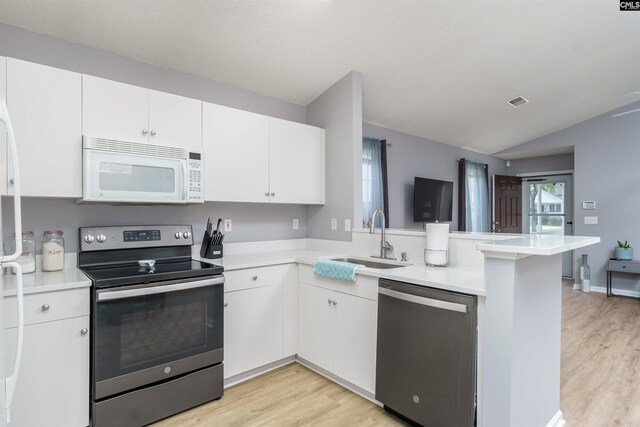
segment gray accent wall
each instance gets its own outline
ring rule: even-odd
[[[23,203],[24,229],[34,230],[39,238],[44,229],[61,229],[65,232],[67,249],[73,251],[77,249],[77,230],[79,226],[166,223],[193,224],[196,242],[200,242],[207,216],[229,218],[233,219],[233,231],[227,234],[226,242],[235,242],[302,238],[306,237],[306,207],[293,205],[225,203],[207,203],[203,205],[175,206],[76,205],[74,199],[24,198]],[[0,56],[7,56],[81,73],[88,74],[211,102],[231,107],[302,123],[306,123],[306,107],[275,99],[210,80],[133,60],[78,44],[65,41],[0,23]],[[3,199],[3,215],[10,223],[12,216],[11,204]],[[300,220],[299,231],[292,230],[292,221],[295,217]],[[13,232],[8,225],[4,231],[5,241]]]
[[[458,229],[457,209],[458,203],[458,159],[463,158],[473,161],[489,164],[489,176],[496,174],[506,174],[505,161],[493,157],[457,147],[410,135],[364,122],[363,127],[363,136],[384,139],[393,146],[387,148],[389,210],[390,228],[415,229],[422,229],[424,224],[413,222],[413,190],[414,176],[450,181],[454,181],[453,219],[451,226],[452,231]]]
[[[307,123],[324,128],[326,132],[326,202],[324,206],[308,206],[307,236],[311,238],[347,241],[351,241],[351,232],[344,232],[344,220],[361,221],[361,200],[362,114],[362,74],[352,71],[332,86],[307,106]],[[338,218],[338,231],[331,230],[331,218]]]
[[[306,206],[292,205],[235,203],[220,203],[210,202],[200,205],[166,206],[146,206],[103,204],[76,204],[75,199],[51,198],[22,198],[23,229],[35,231],[37,243],[37,253],[41,252],[41,238],[44,230],[63,230],[65,235],[65,248],[68,253],[78,251],[78,228],[89,226],[166,224],[193,224],[195,244],[201,243],[207,219],[210,215],[214,218],[232,218],[232,232],[227,232],[224,243],[305,238],[307,233],[306,226]],[[11,197],[3,197],[1,210],[4,218],[4,241],[8,242],[13,234],[13,206]],[[292,230],[292,221],[295,217],[299,219],[299,230]]]
[[[591,286],[605,287],[606,282],[606,262],[612,255],[617,240],[628,240],[635,249],[635,258],[640,259],[640,229],[639,220],[640,198],[640,169],[637,164],[640,157],[640,113],[632,114],[615,118],[609,117],[613,114],[640,108],[640,101],[606,114],[588,120],[573,126],[528,142],[499,153],[527,153],[545,149],[570,146],[574,146],[574,159],[575,235],[596,236],[601,237],[601,243],[575,252],[576,268],[580,266],[580,253],[588,254],[592,273]],[[622,290],[640,292],[640,275],[616,274],[614,280],[614,286]],[[582,210],[582,201],[597,201],[597,210]],[[584,225],[584,216],[598,216],[598,225]]]
[[[506,167],[507,174],[513,176],[526,173],[541,173],[561,171],[572,170],[574,169],[574,156],[573,152],[568,154],[538,157],[510,160],[510,167]]]
[[[20,28],[0,23],[0,56],[5,56],[113,80],[206,101],[230,107],[298,122],[305,123],[306,117],[306,107],[269,97],[211,80],[134,60],[79,44],[28,31]]]

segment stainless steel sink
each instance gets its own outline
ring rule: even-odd
[[[347,262],[350,263],[359,264],[369,268],[378,269],[389,269],[400,268],[406,266],[405,264],[397,264],[386,262],[380,262],[366,259],[346,257],[340,258],[332,258],[333,261]]]

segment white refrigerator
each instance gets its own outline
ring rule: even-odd
[[[20,178],[17,152],[13,129],[7,108],[5,99],[0,98],[0,149],[6,148],[7,157],[6,164],[0,164],[0,173],[6,173],[10,164],[13,171],[13,178],[11,184],[13,190],[12,205],[15,236],[14,252],[5,254],[3,248],[3,244],[7,236],[3,236],[2,218],[3,220],[2,204],[0,199],[0,426],[10,425],[10,408],[19,371],[22,350],[24,323],[22,281],[22,268],[16,261],[22,252],[22,230],[21,217]],[[6,353],[4,338],[4,279],[3,272],[4,267],[13,268],[16,276],[16,302],[18,306],[17,341],[16,346],[15,359],[11,361],[3,360]]]

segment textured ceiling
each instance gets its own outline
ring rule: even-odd
[[[364,80],[364,121],[422,137],[491,154],[639,100],[640,95],[623,96],[640,88],[640,13],[620,12],[615,1],[419,1],[415,0],[325,1],[264,0],[260,1],[166,0],[0,0],[0,21],[153,64],[201,76],[304,106],[352,69],[362,72]],[[505,102],[520,95],[532,101],[516,110]]]

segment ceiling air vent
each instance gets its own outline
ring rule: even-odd
[[[509,103],[509,104],[515,108],[516,108],[529,102],[530,101],[521,96],[519,96],[507,102]]]

